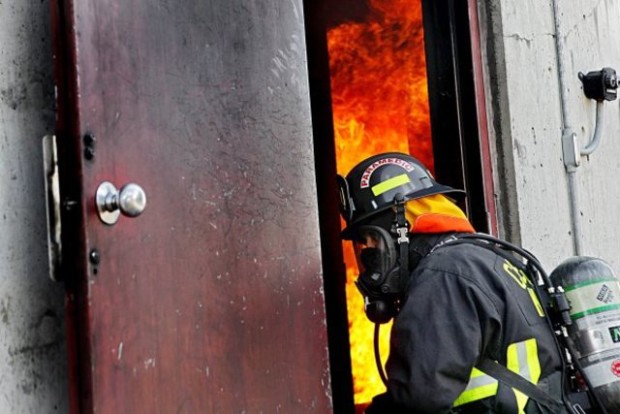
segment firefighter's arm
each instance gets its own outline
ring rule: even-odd
[[[488,352],[490,347],[495,349],[501,322],[496,303],[474,281],[462,276],[426,269],[424,274],[414,279],[419,281],[408,288],[409,293],[395,322],[392,332],[390,354],[387,365],[388,387],[386,394],[376,397],[366,413],[372,414],[382,412],[399,413],[449,413],[454,402],[466,387],[472,370],[481,352]]]

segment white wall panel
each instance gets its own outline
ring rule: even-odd
[[[507,174],[513,174],[514,188],[503,188],[499,191],[510,191],[517,209],[518,225],[514,237],[525,247],[538,254],[549,270],[573,253],[573,248],[567,179],[563,161],[561,139],[563,126],[560,87],[565,87],[567,117],[565,121],[578,135],[581,146],[585,145],[594,131],[595,103],[584,96],[578,73],[611,66],[620,71],[620,2],[609,0],[558,1],[560,37],[563,47],[561,60],[566,76],[561,84],[557,57],[553,5],[551,0],[489,0],[481,3],[482,14],[489,17],[483,23],[483,32],[493,34],[492,40],[485,39],[486,46],[492,42],[501,44],[487,54],[487,71],[492,72],[501,66],[505,74],[498,96],[490,96],[492,117],[502,116],[508,119],[501,131],[494,130],[494,138],[504,140],[498,147],[497,159],[510,157],[515,165]],[[583,158],[577,174],[583,253],[605,258],[620,272],[620,243],[617,236],[620,231],[620,221],[617,216],[620,188],[617,184],[619,174],[620,132],[618,102],[606,103],[606,116],[603,140],[598,150],[588,158]]]

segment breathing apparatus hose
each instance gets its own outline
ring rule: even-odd
[[[553,336],[556,347],[559,353],[561,366],[561,385],[560,389],[561,391],[562,401],[567,408],[569,413],[578,414],[575,409],[571,406],[570,401],[567,396],[565,387],[566,381],[567,366],[566,361],[560,341],[554,328],[553,323],[546,309],[543,313],[545,314],[545,320],[551,331],[555,333]],[[539,291],[539,287],[537,283],[533,283],[535,292],[537,297],[540,298],[541,296]],[[541,267],[529,262],[538,272],[543,271]],[[575,359],[572,352],[569,351],[572,359]],[[544,273],[545,276],[540,275],[545,280],[546,273]],[[537,261],[535,262],[539,265]]]
[[[374,340],[373,340],[375,360],[380,377],[384,385],[387,387],[387,377],[383,367],[382,361],[381,360],[379,342],[380,324],[376,322],[374,332]]]

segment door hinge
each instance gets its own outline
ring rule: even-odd
[[[60,270],[62,259],[61,226],[61,217],[60,219],[61,210],[58,165],[58,155],[55,135],[45,135],[42,140],[44,164],[46,209],[47,213],[47,231],[49,274],[50,278],[55,281],[61,281]]]

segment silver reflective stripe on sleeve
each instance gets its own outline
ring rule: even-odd
[[[498,381],[494,378],[484,373],[476,368],[473,368],[468,385],[454,403],[453,406],[455,407],[476,401],[496,395],[498,387]]]

